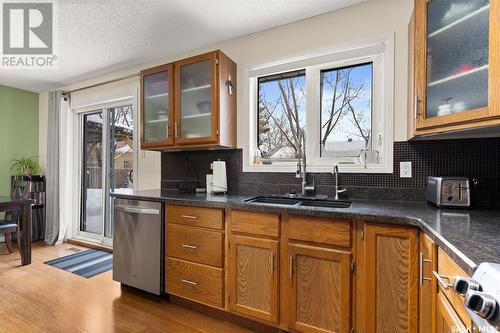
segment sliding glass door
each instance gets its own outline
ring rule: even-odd
[[[79,229],[79,236],[100,241],[106,243],[111,243],[113,231],[113,208],[110,193],[132,191],[133,187],[134,149],[134,114],[132,104],[114,106],[89,112],[81,115],[82,133],[82,151],[81,214]]]

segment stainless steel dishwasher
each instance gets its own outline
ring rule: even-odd
[[[115,198],[114,203],[113,261],[113,279],[126,285],[159,295],[161,292],[162,270],[162,203],[146,201],[123,199]]]

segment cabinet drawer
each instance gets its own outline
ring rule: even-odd
[[[166,234],[166,238],[167,256],[186,260],[213,266],[223,267],[223,233],[218,231],[213,231],[192,227],[167,223]]]
[[[231,221],[230,223],[231,231],[259,235],[274,237],[279,237],[279,214],[275,214],[256,212],[233,210],[231,213]]]
[[[223,270],[220,268],[215,268],[182,260],[167,257],[166,262],[166,279],[165,286],[166,292],[194,301],[219,308],[223,306]]]
[[[442,276],[445,283],[453,283],[455,276],[468,276],[443,250],[439,248],[438,251],[438,273]],[[446,296],[457,313],[462,321],[467,325],[471,325],[471,319],[465,309],[464,304],[464,298],[454,291],[452,286],[445,290],[438,282],[439,290]],[[447,279],[448,276],[451,279]]]
[[[289,239],[313,242],[317,243],[349,247],[351,246],[351,220],[335,219],[330,219],[313,217],[295,216],[290,216],[288,223],[289,227]]]
[[[462,323],[455,310],[449,302],[445,295],[441,291],[437,294],[436,315],[436,333],[453,332],[461,332],[466,333],[471,331]]]
[[[186,206],[172,205],[166,204],[166,218],[167,222],[172,223],[194,226],[216,229],[223,230],[223,209],[191,206]]]

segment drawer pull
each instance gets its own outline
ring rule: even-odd
[[[180,281],[184,282],[183,283],[193,286],[197,286],[199,284],[196,282],[184,279]]]
[[[433,271],[433,273],[437,280],[440,285],[446,290],[447,290],[454,285],[449,283],[451,279],[449,276],[443,276],[438,273],[435,271]],[[449,280],[448,281],[448,283],[445,283],[443,279]]]
[[[182,247],[190,249],[196,249],[199,247],[197,246],[185,244],[182,244],[181,247]]]
[[[194,220],[197,220],[198,218],[197,216],[187,215],[182,215],[181,214],[182,218]]]

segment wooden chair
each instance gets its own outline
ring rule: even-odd
[[[18,232],[18,227],[19,217],[20,211],[7,211],[5,215],[5,219],[0,221],[0,234],[4,235],[6,246],[10,255],[13,251],[12,246],[12,232]],[[21,192],[21,198],[27,199],[31,197],[32,181],[25,181],[23,190]],[[11,193],[12,197],[16,195],[15,190],[16,186],[20,186],[15,180],[14,182]],[[19,250],[19,238],[16,233],[16,243]]]
[[[6,246],[9,252],[9,254],[13,252],[12,243],[12,234],[13,232],[17,232],[18,228],[18,225],[14,222],[17,221],[18,216],[18,212],[6,212],[6,219],[10,214],[10,220],[0,220],[0,234],[3,234],[5,240]],[[17,242],[17,238],[16,236],[16,240]]]

